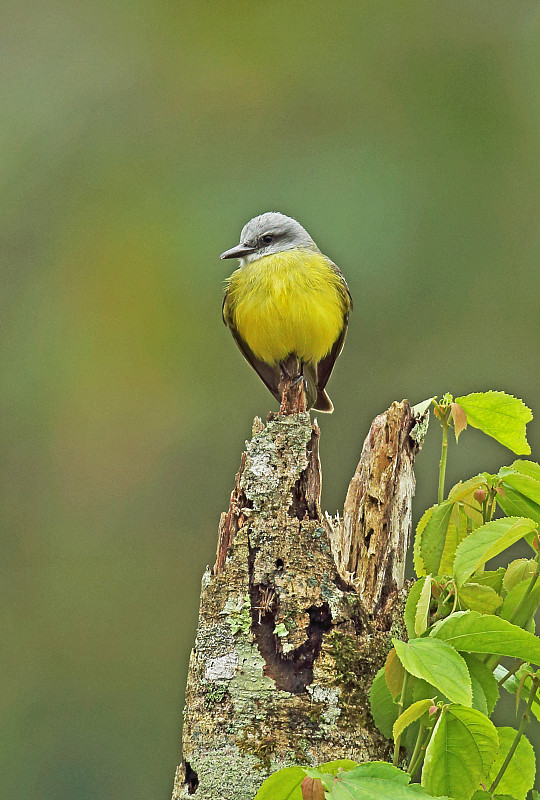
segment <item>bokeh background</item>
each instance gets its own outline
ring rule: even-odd
[[[539,418],[540,286],[540,10],[536,0],[446,0],[419,2],[212,2],[31,0],[3,4],[0,56],[3,64],[0,181],[2,260],[1,522],[2,676],[0,683],[0,795],[6,798],[152,800],[169,797],[180,750],[181,711],[189,651],[194,637],[201,573],[214,557],[219,511],[226,509],[241,451],[255,415],[264,416],[277,405],[237,350],[220,317],[223,282],[232,266],[217,255],[237,242],[243,222],[264,210],[279,210],[298,218],[346,274],[355,302],[347,343],[330,384],[335,414],[321,418],[325,508],[339,510],[370,421],[396,398],[418,402],[434,394],[502,388],[525,399]],[[512,453],[473,430],[450,450],[448,482],[512,462]],[[435,425],[417,464],[416,517],[435,500],[438,439]],[[540,457],[540,426],[536,420],[528,430],[534,457]]]

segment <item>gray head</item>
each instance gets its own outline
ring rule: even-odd
[[[232,258],[238,258],[245,264],[267,255],[296,248],[304,248],[314,250],[318,250],[317,246],[304,228],[295,220],[278,212],[266,212],[250,220],[242,230],[239,244],[221,254],[221,259]]]

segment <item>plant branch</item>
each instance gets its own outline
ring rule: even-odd
[[[402,714],[404,705],[405,694],[407,689],[408,677],[408,673],[406,670],[403,677],[402,686],[398,708],[398,717]],[[399,754],[401,738],[401,734],[396,738],[395,743],[393,761],[394,766],[397,766],[399,761]]]
[[[448,411],[445,415],[444,412],[440,417],[442,428],[442,436],[441,455],[439,467],[438,501],[439,504],[443,502],[444,498],[444,488],[448,446],[448,432],[449,428],[448,419]]]
[[[525,711],[524,711],[520,725],[516,733],[515,738],[499,771],[489,789],[489,793],[493,794],[496,788],[500,782],[516,750],[530,717],[532,705],[536,696],[537,687],[537,683],[535,679],[533,679],[533,683]]]
[[[414,749],[412,753],[408,770],[409,775],[413,778],[416,773],[425,754],[425,745],[426,733],[430,733],[429,732],[424,725],[420,724],[418,733]]]

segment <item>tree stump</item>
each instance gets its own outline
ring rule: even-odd
[[[318,452],[319,429],[307,413],[271,414],[266,426],[257,418],[236,478],[228,512],[221,517],[216,565],[203,576],[199,622],[189,667],[183,729],[183,760],[176,773],[173,800],[194,796],[200,800],[252,800],[265,777],[283,765],[313,765],[340,757],[360,761],[389,758],[391,744],[376,730],[369,711],[369,690],[373,677],[388,655],[391,636],[406,637],[402,621],[405,554],[411,525],[411,505],[415,484],[412,466],[424,434],[406,400],[379,416],[372,425],[348,493],[343,519],[320,515],[321,474]]]

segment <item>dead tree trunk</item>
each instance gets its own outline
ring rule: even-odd
[[[188,675],[183,736],[183,761],[177,771],[172,800],[194,796],[200,800],[252,800],[266,775],[280,767],[296,764],[312,765],[339,757],[360,761],[389,758],[389,744],[374,727],[369,710],[369,688],[374,675],[386,658],[392,635],[404,636],[402,617],[405,554],[411,525],[411,503],[415,487],[413,464],[424,434],[406,400],[374,419],[348,492],[343,518],[322,517],[319,504],[321,479],[318,451],[319,429],[307,413],[271,415],[266,426],[256,419],[251,440],[243,454],[228,512],[221,517],[216,565],[203,576],[198,630]]]

